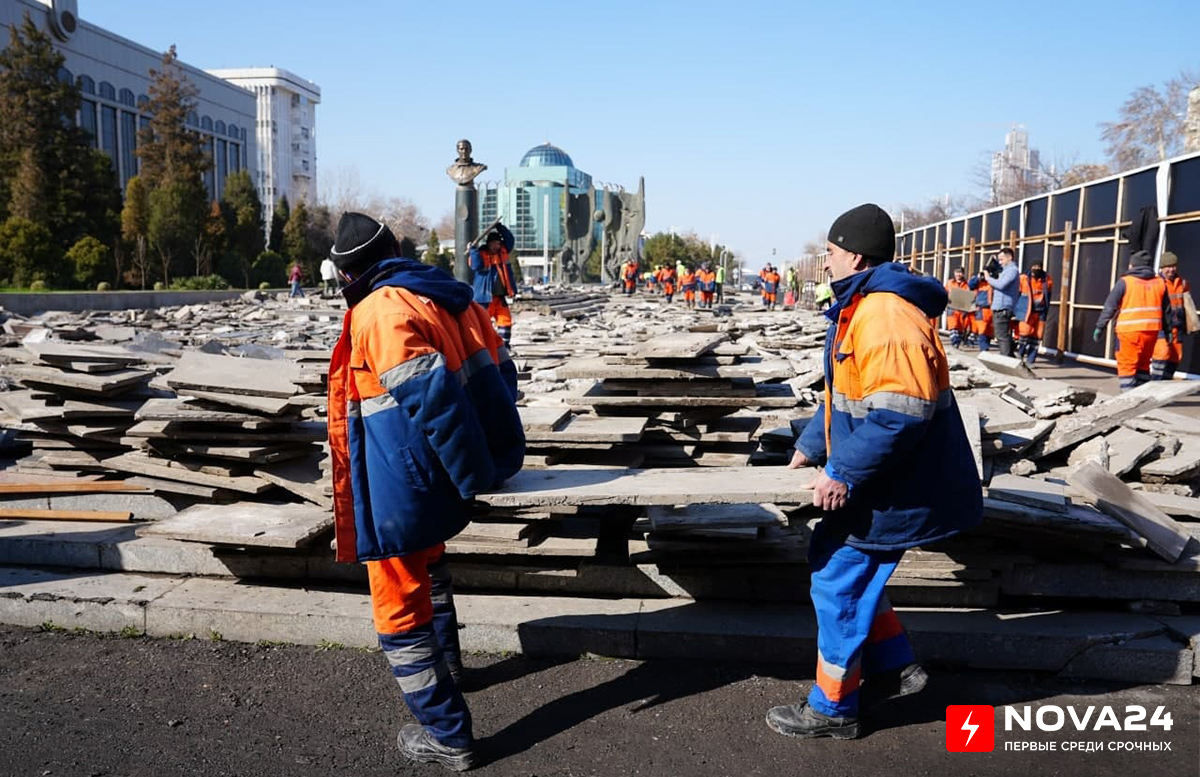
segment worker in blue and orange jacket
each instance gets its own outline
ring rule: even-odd
[[[474,274],[473,285],[475,302],[485,307],[506,347],[511,347],[512,316],[507,299],[516,295],[516,279],[510,260],[510,254],[515,244],[514,235],[502,224],[498,222],[486,233],[484,250],[480,251],[476,245],[472,245],[470,251],[470,264]]]
[[[1054,281],[1045,273],[1041,263],[1035,263],[1030,266],[1029,272],[1020,276],[1019,296],[1014,309],[1013,319],[1017,322],[1018,345],[1017,356],[1025,361],[1029,366],[1033,367],[1040,344],[1044,337],[1045,325],[1049,313]]]
[[[773,310],[776,304],[778,291],[780,283],[780,275],[769,262],[760,273],[762,301],[764,309]]]
[[[622,280],[624,293],[627,295],[633,295],[636,289],[639,266],[637,262],[631,261],[627,261],[622,266]]]
[[[691,264],[685,264],[684,269],[680,277],[680,289],[684,296],[686,306],[689,308],[695,308],[695,301],[697,286],[697,276]]]
[[[993,313],[992,309],[993,289],[989,283],[986,275],[982,272],[968,281],[968,288],[975,292],[975,311],[972,315],[971,322],[971,328],[977,338],[979,352],[985,352],[989,350],[991,341],[995,336]]]
[[[948,362],[934,323],[947,307],[947,292],[937,280],[912,274],[905,266],[892,262],[896,239],[891,216],[871,203],[851,210],[836,219],[828,233],[826,268],[830,273],[837,302],[826,314],[830,324],[825,342],[825,401],[797,440],[791,467],[818,466],[812,501],[825,515],[814,528],[810,541],[811,593],[818,625],[816,682],[804,702],[771,708],[766,721],[774,731],[792,736],[852,739],[859,735],[859,717],[874,701],[920,691],[928,679],[883,588],[907,549],[953,536],[982,521],[981,483],[951,387]]]
[[[1167,288],[1171,306],[1170,317],[1167,330],[1161,333],[1156,342],[1151,364],[1151,380],[1172,380],[1182,357],[1182,338],[1187,332],[1187,321],[1184,297],[1190,294],[1190,286],[1187,280],[1180,276],[1178,270],[1178,258],[1173,252],[1167,251],[1162,254],[1159,263],[1159,274]]]
[[[1160,336],[1171,342],[1171,303],[1166,281],[1153,271],[1153,257],[1146,250],[1134,252],[1130,258],[1129,269],[1116,283],[1107,298],[1093,333],[1093,342],[1100,342],[1108,323],[1114,319],[1118,345],[1116,353],[1119,387],[1123,392],[1150,381],[1152,361],[1156,344]]]
[[[713,302],[717,289],[716,274],[711,268],[709,262],[704,262],[697,274],[697,283],[700,294],[700,302],[699,307],[702,309],[711,309],[713,306]]]
[[[465,770],[474,762],[471,716],[455,678],[462,670],[450,574],[444,556],[445,542],[468,525],[472,496],[495,487],[522,467],[525,437],[516,407],[516,370],[484,307],[472,301],[472,289],[435,267],[399,256],[399,244],[387,227],[360,213],[342,215],[331,257],[348,286],[342,291],[349,306],[329,368],[328,425],[332,465],[337,561],[366,563],[375,629],[405,701],[419,723],[403,726],[397,741],[409,759]]]

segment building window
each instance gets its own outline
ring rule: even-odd
[[[204,174],[204,183],[211,199],[217,199],[223,193],[214,189],[214,173],[215,163],[213,143],[214,144],[213,138],[209,137],[203,139],[203,146],[210,163]]]
[[[115,170],[119,170],[117,142],[117,116],[115,107],[101,106],[101,148],[111,159]]]
[[[224,121],[218,120],[215,124],[214,128],[214,132],[219,135],[226,135],[226,125]]]
[[[96,103],[91,100],[84,99],[81,103],[80,114],[80,125],[83,130],[88,133],[90,144],[92,148],[97,148],[97,130]]]
[[[302,163],[302,167],[303,171],[308,172],[310,168],[310,166],[309,161],[303,159]]]
[[[137,122],[137,115],[128,111],[121,111],[121,145],[122,151],[121,180],[122,188],[129,179],[137,175],[137,167],[138,161],[134,152],[136,148]]]
[[[120,91],[119,100],[122,104],[131,107],[136,107],[136,102],[135,97],[133,92],[127,88]]]
[[[116,101],[116,94],[115,89],[111,83],[105,82],[102,81],[99,86],[99,96],[104,99]]]
[[[223,139],[216,139],[216,191],[223,192],[224,185],[227,168],[227,141]]]
[[[199,126],[199,117],[195,111],[188,112],[185,122],[187,126],[191,127],[195,127]]]
[[[203,116],[200,120],[200,129],[211,132],[213,128],[213,123],[212,119],[208,116]]]
[[[301,127],[301,137],[304,139],[309,139],[310,136],[308,127]]]
[[[78,80],[79,86],[82,92],[89,95],[94,95],[96,91],[96,86],[94,80],[90,77],[85,75],[81,75]]]
[[[229,172],[236,172],[241,169],[241,159],[239,145],[230,141],[229,148]]]

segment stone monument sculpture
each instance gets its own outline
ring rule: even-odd
[[[472,157],[472,146],[469,140],[461,139],[456,144],[457,158],[446,170],[447,175],[457,184],[455,202],[455,263],[454,274],[458,280],[469,283],[471,279],[468,263],[469,244],[476,239],[478,230],[478,193],[473,180],[487,169],[486,165],[475,162]]]

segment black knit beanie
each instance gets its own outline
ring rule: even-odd
[[[828,233],[828,240],[846,250],[876,261],[892,261],[895,250],[895,228],[891,217],[881,208],[874,204],[868,203],[856,207],[844,213],[835,220]]]
[[[1153,258],[1149,252],[1142,250],[1134,253],[1130,258],[1130,266],[1135,269],[1152,267],[1153,263]]]
[[[338,269],[350,275],[360,275],[373,265],[385,259],[396,257],[398,253],[397,241],[389,228],[370,217],[357,212],[346,212],[340,218],[336,233],[335,243],[330,252],[330,258]]]

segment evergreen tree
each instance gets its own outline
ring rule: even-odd
[[[228,220],[227,229],[229,248],[235,259],[244,289],[251,286],[251,273],[254,262],[265,249],[263,228],[262,205],[248,171],[241,170],[227,176],[223,199]]]
[[[195,277],[201,277],[211,275],[213,271],[213,257],[221,255],[227,249],[227,222],[226,215],[219,201],[213,200],[199,236],[197,237],[194,251],[195,265]]]
[[[293,262],[300,264],[309,278],[315,277],[311,265],[313,252],[309,244],[309,233],[310,223],[309,214],[305,203],[302,199],[291,211],[283,232],[284,255]]]
[[[124,206],[121,213],[121,230],[123,239],[133,246],[133,270],[139,277],[140,287],[145,290],[148,265],[147,255],[149,224],[149,206],[148,193],[140,177],[134,176],[127,184]]]
[[[65,257],[73,272],[75,281],[83,285],[87,288],[93,288],[100,280],[107,280],[112,268],[111,261],[111,251],[107,246],[92,236],[85,236],[75,243],[67,252]]]
[[[52,245],[51,235],[45,226],[18,216],[12,216],[0,226],[0,278],[7,279],[8,283],[21,287],[27,287],[35,280],[49,281],[46,270],[54,265],[57,254]]]
[[[453,275],[453,255],[441,250],[440,242],[436,230],[431,230],[427,245],[426,250],[422,258],[423,263],[438,267],[449,274]]]
[[[319,205],[310,210],[309,229],[309,247],[315,262],[321,260],[328,256],[334,243],[334,236],[335,226],[331,210],[325,205]]]
[[[177,63],[176,48],[172,46],[163,56],[161,68],[150,70],[149,101],[145,109],[150,116],[148,124],[139,130],[137,154],[142,163],[140,176],[151,190],[169,182],[183,181],[203,188],[202,174],[212,165],[198,132],[187,127],[188,116],[195,111],[198,91],[190,82]]]
[[[171,278],[176,274],[176,262],[190,250],[194,250],[195,242],[200,235],[203,221],[203,187],[199,191],[186,180],[172,180],[164,183],[151,191],[148,198],[149,208],[148,233],[149,242],[159,254],[162,282],[169,286]]]
[[[277,201],[272,215],[268,245],[268,251],[279,253],[284,252],[283,231],[290,217],[289,203],[285,194]]]
[[[149,192],[148,239],[159,256],[163,283],[168,284],[177,269],[174,264],[190,251],[194,253],[207,213],[207,194],[201,174],[211,165],[197,132],[187,127],[187,118],[195,109],[197,91],[179,68],[173,45],[163,56],[162,67],[150,71],[149,102],[146,109],[151,115],[149,123],[140,130],[137,153],[142,162],[141,176]]]
[[[64,57],[53,46],[49,36],[38,29],[27,13],[20,27],[10,26],[8,46],[0,51],[0,218],[16,215],[46,227],[55,250],[60,253],[87,234],[109,243],[116,237],[119,196],[110,158],[91,148],[87,134],[73,122],[82,97],[78,85],[62,79]]]

